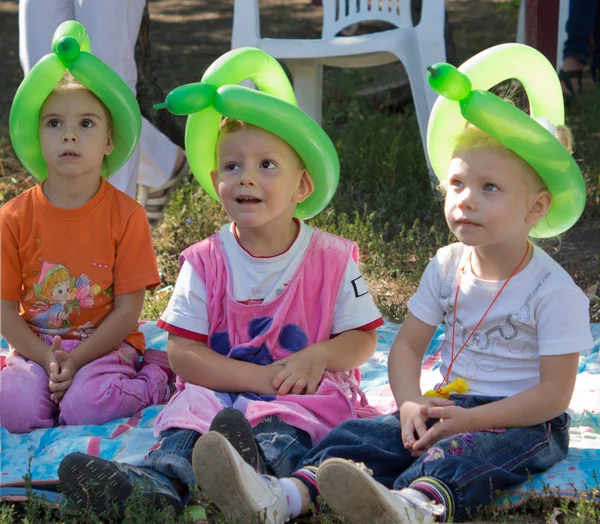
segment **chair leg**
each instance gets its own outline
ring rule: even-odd
[[[322,94],[323,72],[323,66],[309,61],[298,61],[293,60],[285,62],[292,76],[294,89],[299,107],[318,123],[321,124],[322,116]]]
[[[425,76],[422,72],[422,62],[417,45],[411,52],[399,52],[395,53],[403,64],[406,70],[409,80],[421,137],[424,152],[432,184],[435,188],[436,178],[432,170],[427,153],[427,129],[429,117],[433,103],[430,105],[426,92],[431,89],[425,80]],[[436,100],[434,95],[431,100]],[[427,67],[423,64],[423,68]]]

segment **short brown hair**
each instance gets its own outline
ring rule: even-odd
[[[102,100],[78,80],[67,70],[52,92],[66,92],[77,89],[85,89],[98,101],[105,113],[108,123],[108,127],[110,131],[113,131],[114,126],[112,116],[110,112]]]

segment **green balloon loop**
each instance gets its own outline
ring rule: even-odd
[[[295,217],[304,219],[313,217],[326,207],[335,193],[339,180],[339,159],[332,141],[318,124],[298,108],[292,87],[284,71],[276,60],[262,50],[251,48],[239,48],[223,55],[210,66],[203,76],[201,82],[178,87],[167,96],[165,103],[154,105],[156,109],[166,108],[175,115],[188,115],[185,135],[186,153],[192,172],[205,191],[218,200],[210,175],[215,166],[216,151],[220,120],[224,116],[243,121],[269,131],[288,143],[300,156],[314,181],[315,191],[304,201],[296,206]],[[236,85],[246,79],[252,80],[259,90]]]
[[[582,214],[586,198],[585,182],[577,164],[571,155],[551,132],[535,119],[546,116],[554,126],[564,124],[564,105],[560,82],[553,67],[543,55],[533,48],[520,44],[503,44],[488,49],[471,58],[457,69],[449,64],[436,64],[430,68],[428,78],[431,87],[441,95],[434,105],[429,121],[427,137],[428,155],[434,171],[441,182],[446,181],[457,140],[469,122],[494,138],[529,164],[541,177],[552,197],[552,203],[545,218],[538,222],[530,232],[531,237],[544,238],[559,235],[574,225]],[[487,90],[500,82],[512,78],[519,80],[527,93],[530,104],[530,116]]]
[[[134,151],[139,139],[141,128],[141,115],[138,103],[132,91],[122,78],[103,62],[92,54],[86,29],[79,23],[74,21],[66,21],[58,27],[53,37],[52,48],[53,52],[43,57],[31,70],[21,83],[14,98],[9,117],[9,127],[12,144],[20,161],[36,180],[41,182],[48,177],[47,166],[43,157],[39,137],[39,121],[41,109],[46,99],[53,91],[68,69],[72,75],[102,101],[111,115],[113,126],[114,148],[101,167],[101,176],[108,177],[120,169]]]
[[[91,49],[88,35],[83,25],[75,21],[66,21],[59,25],[54,34],[52,44],[52,52],[58,56],[62,53],[72,53],[71,49],[78,49],[77,54],[68,59],[66,54],[63,60],[71,60],[77,57],[80,51],[91,53]],[[62,46],[62,51],[58,49]]]

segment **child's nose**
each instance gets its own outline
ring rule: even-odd
[[[243,169],[239,177],[238,182],[241,185],[254,185],[256,180],[256,174],[254,170],[252,169]]]
[[[65,129],[62,139],[63,142],[76,142],[77,140],[77,136],[75,132],[73,130],[69,129]]]
[[[473,209],[475,201],[473,191],[466,187],[460,194],[458,203],[458,207],[462,209],[462,208],[466,208]]]

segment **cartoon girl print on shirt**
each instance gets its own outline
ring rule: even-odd
[[[69,318],[74,312],[80,313],[82,308],[92,308],[94,304],[94,298],[102,289],[97,285],[90,286],[90,279],[83,273],[76,279],[64,265],[44,262],[38,282],[34,284],[34,293],[37,299],[30,311],[36,314],[30,322],[39,328],[40,332],[53,335],[59,335],[67,333],[73,326]]]

